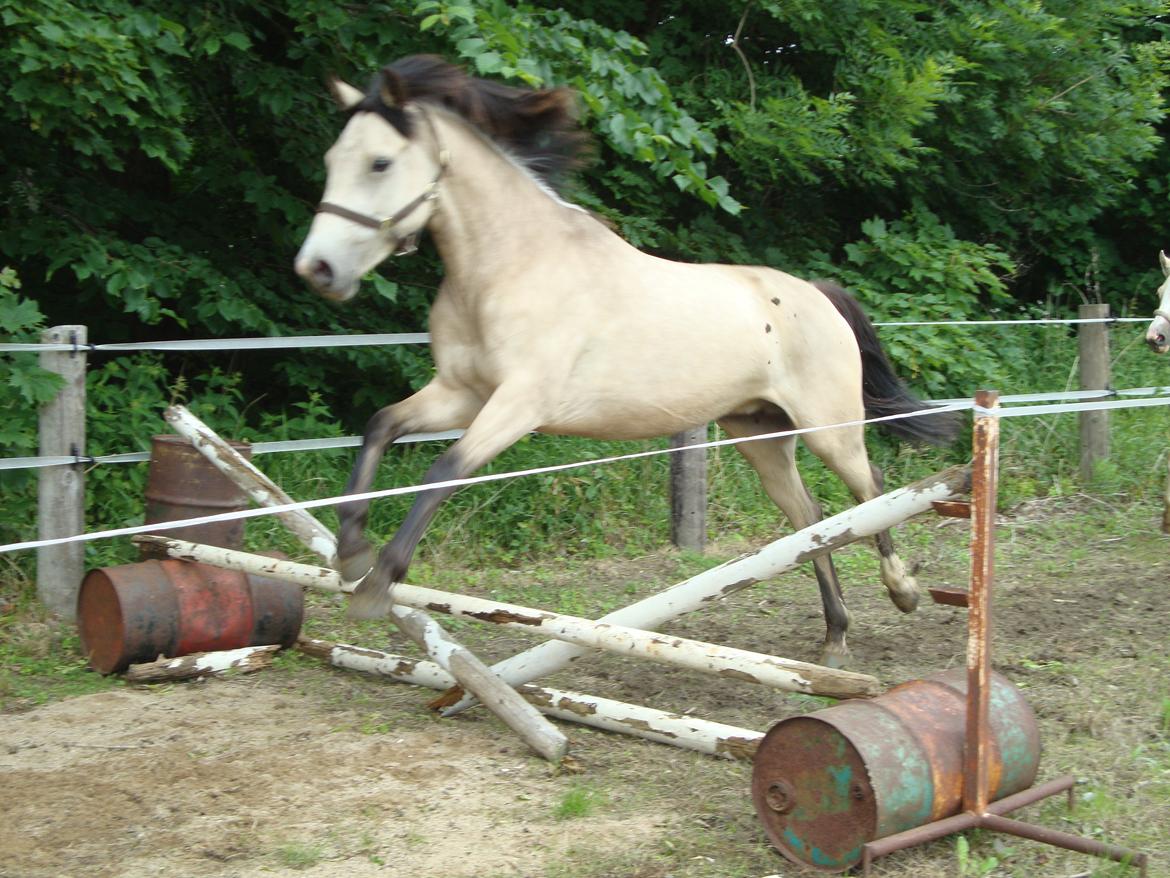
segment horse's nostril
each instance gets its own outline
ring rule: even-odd
[[[326,261],[322,259],[317,259],[312,265],[311,271],[314,280],[321,285],[328,285],[334,280],[334,272],[330,264]]]

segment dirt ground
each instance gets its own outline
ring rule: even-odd
[[[192,683],[117,689],[0,716],[0,874],[9,878],[302,875],[401,878],[523,876],[743,876],[824,874],[793,867],[768,846],[748,798],[751,766],[567,725],[580,772],[556,771],[538,759],[483,709],[441,721],[424,710],[428,693],[290,656],[263,673]],[[1155,849],[1151,876],[1170,876],[1170,757],[1166,753],[1170,663],[1164,590],[1170,559],[1151,522],[1127,523],[1110,516],[1062,518],[1062,511],[1035,507],[1006,518],[999,531],[996,667],[1024,689],[1040,720],[1046,750],[1040,779],[1071,770],[1113,805],[1069,817],[1055,805],[1034,806],[1024,816],[1065,829]],[[964,611],[931,605],[908,617],[897,613],[884,597],[870,553],[853,548],[839,562],[855,621],[851,636],[855,666],[891,684],[964,663]],[[763,730],[780,718],[819,708],[824,702],[612,657],[586,661],[549,680],[553,684]],[[673,633],[815,661],[823,628],[810,572],[802,569],[668,627]],[[524,603],[540,595],[564,594],[567,612],[603,612],[682,579],[695,560],[665,551],[642,559],[500,572],[466,571],[469,591]],[[981,841],[982,864],[998,859],[998,871],[961,871],[950,840],[882,860],[874,874],[903,878],[954,875],[1105,875],[1096,861],[1023,842]],[[903,529],[903,551],[924,584],[964,586],[967,574],[965,524],[927,519]],[[451,629],[488,659],[500,659],[532,640],[464,623]],[[340,609],[324,598],[311,606],[307,632],[320,635],[335,626]],[[396,634],[364,645],[409,651]],[[714,553],[726,558],[745,547],[720,546]]]

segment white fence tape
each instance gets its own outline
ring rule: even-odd
[[[1170,386],[1108,390],[1063,391],[1005,395],[1000,397],[1000,405],[1071,400],[1089,400],[1106,398],[1151,396],[1157,394],[1170,394]],[[66,456],[23,457],[0,459],[0,470],[37,468],[82,464],[88,465],[142,462],[149,460],[149,452],[132,452],[105,455],[76,457]],[[258,442],[252,444],[253,454],[336,449],[360,446],[362,439],[359,435],[346,437]],[[395,444],[458,439],[463,431],[454,430],[438,433],[412,434],[399,438]],[[948,398],[923,401],[933,406],[948,406],[969,403],[969,398]]]
[[[679,452],[690,449],[707,449],[834,429],[880,423],[953,411],[967,410],[973,407],[971,400],[956,404],[919,410],[913,412],[815,427],[802,428],[752,436],[717,440],[685,446],[654,449],[585,461],[578,461],[517,471],[490,474],[423,485],[406,486],[269,507],[251,509],[180,520],[114,529],[72,536],[0,545],[0,554],[49,546],[160,531],[174,528],[256,517],[299,509],[312,509],[338,505],[352,500],[369,500],[413,494],[444,488],[453,488],[520,477],[558,472]]]
[[[83,464],[87,465],[140,462],[149,460],[150,452],[131,452],[106,455],[73,457],[67,456],[49,456],[0,459],[0,470],[38,468],[54,466]],[[346,436],[346,437],[269,441],[251,443],[252,454],[262,454],[295,451],[309,451],[356,447],[362,444],[362,436]],[[401,444],[458,439],[463,435],[462,429],[432,433],[409,434],[396,439],[394,444]]]
[[[130,343],[88,344],[0,343],[0,352],[73,351],[80,350],[114,352],[159,351],[202,351],[321,348],[367,346],[385,346],[411,344],[430,344],[430,333],[395,333],[391,334],[371,334],[238,338],[182,340]]]
[[[1170,405],[1170,395],[1144,399],[1108,399],[984,409],[976,406],[969,400],[961,400],[944,405],[902,414],[816,427],[803,428],[745,437],[717,440],[685,446],[654,449],[586,461],[578,461],[517,471],[484,475],[423,485],[406,486],[269,507],[251,509],[181,520],[107,530],[72,536],[0,545],[0,554],[74,542],[83,542],[189,526],[256,517],[294,510],[328,507],[354,500],[369,500],[413,494],[448,487],[453,488],[526,476],[558,472],[679,452],[690,449],[708,449],[846,427],[873,424],[952,411],[972,410],[978,413],[1004,418],[1050,415],[1108,409],[1141,408]],[[1128,391],[1108,392],[1119,395]]]
[[[95,344],[0,343],[0,352],[15,353],[80,350],[106,352],[257,350],[268,349],[298,349],[415,344],[430,344],[430,333],[395,333],[391,334],[372,334],[206,339],[147,342]],[[1153,317],[1105,317],[1101,318],[1053,318],[966,320],[906,321],[874,322],[874,326],[883,328],[900,327],[950,326],[1071,325],[1102,323],[1147,323]]]

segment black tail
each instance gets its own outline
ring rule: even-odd
[[[825,294],[845,319],[855,335],[862,358],[863,400],[867,417],[880,417],[917,411],[929,407],[913,395],[895,373],[880,343],[873,325],[859,304],[849,292],[834,282],[815,279],[812,284]],[[943,412],[935,415],[899,419],[885,422],[877,426],[890,434],[907,441],[944,445],[956,439],[961,422],[957,412]]]

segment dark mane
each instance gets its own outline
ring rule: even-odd
[[[412,55],[385,67],[375,76],[364,100],[352,108],[352,112],[376,112],[409,138],[413,134],[410,118],[401,108],[410,101],[430,102],[454,112],[475,126],[547,183],[555,187],[561,182],[564,174],[579,164],[589,140],[577,125],[575,95],[569,88],[523,89],[469,76],[466,72],[435,55]]]

